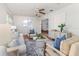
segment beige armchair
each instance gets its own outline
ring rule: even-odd
[[[18,45],[17,47],[15,43],[12,43],[12,42],[14,39],[12,38],[13,37],[13,33],[11,32],[11,29],[10,29],[11,25],[8,24],[0,24],[0,46],[3,46],[3,47],[0,47],[0,52],[1,54],[0,55],[4,55],[4,52],[6,53],[7,50],[7,53],[12,54],[13,53],[14,54],[15,53],[15,56],[17,53],[14,52],[18,52],[19,54],[18,55],[21,53],[26,51],[25,50],[26,50],[26,46],[24,44]],[[15,44],[14,47],[11,46],[12,44]],[[4,49],[4,51],[3,51],[3,47],[6,47],[6,49]],[[18,40],[20,40],[19,38]],[[2,53],[1,51],[3,51]],[[22,39],[22,38],[21,38]],[[21,41],[22,42],[22,41]],[[11,44],[10,44],[11,43]],[[8,45],[9,45],[9,46]],[[7,46],[8,46],[8,47]],[[9,47],[9,48],[8,47]]]
[[[12,40],[8,45],[10,47],[7,49],[15,52],[14,54],[12,52],[11,54],[13,55],[21,55],[21,56],[26,54],[26,47],[25,42],[23,36],[23,34],[20,34],[20,37],[17,39]],[[10,54],[9,54],[9,55],[10,55]]]

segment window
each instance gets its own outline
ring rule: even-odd
[[[6,19],[6,23],[11,24],[12,24],[12,19],[7,13]]]
[[[33,27],[32,20],[28,19],[29,20],[24,20],[23,22],[23,26],[29,28],[29,29],[33,29]]]

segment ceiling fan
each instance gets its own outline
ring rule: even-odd
[[[41,17],[39,16],[44,15],[46,14],[45,9],[41,8],[43,9],[37,9],[36,12],[36,16],[37,16]]]
[[[46,14],[46,13],[54,11],[52,9],[47,11],[43,8],[40,9],[37,9],[36,12],[36,16],[41,17],[41,16]]]
[[[45,16],[46,12],[45,14],[45,9],[40,9],[38,10],[40,14],[44,14]]]

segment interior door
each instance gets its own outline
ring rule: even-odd
[[[48,35],[48,19],[45,19],[41,21],[41,32],[43,33],[47,33]]]

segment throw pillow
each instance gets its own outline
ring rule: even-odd
[[[55,39],[54,43],[54,47],[59,50],[60,50],[60,44],[62,40],[65,40],[65,35],[60,35],[62,34],[58,35]]]

